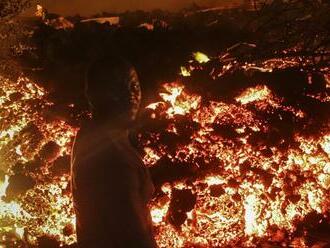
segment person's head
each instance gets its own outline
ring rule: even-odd
[[[90,66],[87,72],[86,86],[85,88],[86,96],[92,112],[93,119],[109,122],[123,127],[129,125],[136,117],[139,107],[141,99],[141,92],[138,77],[134,67],[121,57],[107,57],[96,61]]]

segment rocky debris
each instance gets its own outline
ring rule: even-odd
[[[9,183],[8,187],[6,191],[6,196],[5,200],[8,201],[22,194],[23,194],[30,189],[34,187],[35,183],[35,181],[29,176],[28,176],[21,174],[17,174],[12,176],[9,178]]]
[[[196,203],[196,195],[195,195],[190,191],[192,190],[185,189],[181,190],[175,189],[173,189],[172,194],[172,196],[167,216],[168,221],[175,227],[178,228],[184,223],[187,218],[187,212],[191,211],[194,207]]]
[[[55,160],[59,155],[60,153],[60,149],[59,145],[55,142],[53,141],[49,141],[51,142],[46,143],[41,149],[38,154],[41,159],[42,160],[46,162],[50,162]]]
[[[69,174],[70,172],[70,156],[68,155],[57,158],[55,161],[54,161],[50,168],[49,167],[51,173],[55,176],[61,176],[65,174]]]
[[[71,224],[69,224],[65,226],[63,230],[63,234],[66,236],[70,236],[75,233],[75,229],[73,225]]]
[[[59,248],[60,246],[60,244],[56,238],[57,237],[47,236],[41,236],[43,237],[39,237],[37,241],[38,244],[38,248]]]
[[[222,185],[212,185],[209,187],[210,193],[210,195],[213,197],[219,197],[224,194],[225,194],[224,186]]]

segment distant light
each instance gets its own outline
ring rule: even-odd
[[[193,53],[193,55],[196,61],[200,63],[206,63],[210,61],[210,59],[206,54],[199,52],[195,52],[197,53]]]

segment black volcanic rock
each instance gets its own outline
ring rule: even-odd
[[[192,190],[185,189],[183,190],[173,189],[172,194],[172,198],[170,204],[168,213],[167,217],[170,223],[174,226],[178,228],[184,223],[187,217],[187,212],[191,211],[194,207],[196,203],[196,195],[195,195],[190,191]]]
[[[57,241],[55,237],[47,236],[43,236],[38,238],[38,248],[59,248],[60,246],[59,242]]]
[[[6,191],[6,200],[8,200],[12,199],[17,196],[24,193],[35,185],[35,181],[30,177],[22,174],[16,174],[18,175],[14,175],[9,178],[9,185]]]
[[[48,162],[55,160],[58,156],[60,152],[60,148],[58,144],[56,142],[52,141],[49,142],[43,146],[39,153],[39,156],[43,161]]]
[[[69,155],[65,155],[67,156],[60,157],[56,159],[53,163],[53,164],[50,168],[51,173],[55,175],[56,176],[62,176],[62,175],[70,173],[70,157]]]
[[[210,188],[210,195],[214,197],[218,197],[226,193],[225,192],[223,185],[211,185]]]

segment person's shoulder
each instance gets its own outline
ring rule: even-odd
[[[95,123],[89,122],[91,123],[85,123],[80,129],[77,133],[75,140],[74,145],[73,151],[78,155],[79,154],[93,154],[93,157],[98,155],[98,154],[110,152],[108,151],[112,149],[111,147],[112,145],[103,129],[99,126],[94,124]]]

